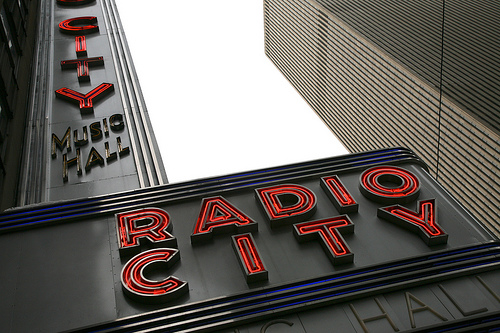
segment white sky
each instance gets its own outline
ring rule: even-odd
[[[346,150],[272,63],[264,54],[263,14],[262,1],[207,0],[176,1],[168,0],[140,3],[128,0],[116,0],[118,8],[160,149],[170,183],[257,169],[345,154]]]

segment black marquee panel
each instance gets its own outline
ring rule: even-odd
[[[159,332],[260,332],[280,328],[298,332],[338,331],[342,332],[427,330],[433,327],[475,327],[497,323],[500,307],[498,269],[500,262],[500,245],[429,176],[424,165],[411,151],[401,148],[392,148],[230,175],[76,200],[63,201],[8,211],[0,216],[0,261],[3,271],[0,287],[4,300],[0,306],[0,320],[8,330],[30,330],[35,322],[40,331]]]

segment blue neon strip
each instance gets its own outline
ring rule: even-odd
[[[317,160],[309,162],[296,164],[282,167],[267,169],[260,170],[252,172],[243,173],[232,175],[213,178],[213,180],[222,180],[231,179],[237,177],[243,177],[262,174],[265,173],[270,173],[278,171],[295,169],[305,167],[305,166],[321,164],[322,160]],[[386,154],[393,152],[404,153],[412,153],[409,151],[405,152],[399,148],[395,148],[391,149],[386,149],[382,151],[371,152],[363,153],[360,157],[366,156]],[[347,157],[350,159],[356,159],[357,155],[344,155],[331,159],[332,162],[337,161],[341,161]],[[362,158],[368,160],[372,160],[375,158]],[[389,156],[396,156],[396,154],[389,154]]]
[[[388,269],[403,266],[410,264],[432,260],[433,258],[437,258],[480,250],[485,248],[498,247],[496,251],[489,252],[482,255],[478,255],[471,257],[461,258],[440,263],[429,264],[428,268],[440,266],[445,264],[461,262],[467,260],[481,258],[497,254],[500,254],[500,250],[499,245],[495,243],[491,243],[461,250],[453,251],[438,255],[434,255],[427,257],[420,257],[413,260],[409,260],[391,265],[384,265],[378,268],[371,269],[344,275],[339,275],[334,277],[284,288],[268,291],[260,294],[234,299],[234,301],[244,300],[248,298],[264,296],[289,291],[296,289],[330,282],[341,279]],[[419,267],[406,269],[397,273],[405,273],[422,269],[420,265]],[[360,281],[355,281],[355,283],[367,281],[373,279],[389,276],[393,274],[385,274],[387,275],[378,276]],[[335,287],[347,285],[351,283],[347,283],[342,285],[336,285]],[[223,301],[218,303],[214,303],[214,305],[225,303]]]
[[[470,327],[484,323],[492,322],[500,320],[500,316],[498,316],[493,318],[485,320],[480,319],[474,320],[470,320],[472,321],[463,324],[451,325],[449,327],[441,329],[433,330],[432,333],[448,332],[457,330],[458,329]],[[477,333],[484,332],[495,332],[500,331],[500,328],[486,328],[478,331],[477,332]]]
[[[457,260],[451,260],[440,263],[436,263],[435,266],[439,266],[448,264],[462,261],[464,260],[455,259]],[[467,259],[476,259],[481,258],[487,255],[482,255],[480,256],[474,256]],[[495,252],[498,253],[498,252],[499,251]]]
[[[429,257],[420,257],[413,260],[406,260],[403,262],[388,266],[384,265],[373,269],[365,270],[353,273],[340,275],[334,277],[306,283],[289,287],[266,291],[262,293],[249,295],[244,297],[234,298],[213,302],[208,305],[197,307],[201,310],[205,307],[209,308],[219,305],[223,306],[226,303],[238,302],[248,299],[262,297],[262,300],[244,304],[236,305],[230,308],[216,308],[211,311],[204,311],[203,316],[216,313],[222,311],[229,311],[270,302],[277,301],[308,294],[360,283],[382,278],[386,278],[395,275],[408,273],[426,268],[431,268],[438,265],[431,264],[424,266],[412,267],[396,272],[389,273],[366,278],[362,280],[349,281],[345,283],[331,286],[327,286],[317,289],[297,292],[282,296],[266,297],[278,293],[296,290],[302,288],[321,284],[341,279],[383,270],[390,268],[407,265],[415,263],[427,261]],[[493,244],[482,245],[463,250],[447,252],[439,257],[472,251],[494,246],[499,247],[499,244],[491,243]],[[462,258],[459,260],[449,261],[456,263],[470,260],[472,258],[487,257],[500,253],[500,247],[498,251],[490,252],[480,256]],[[436,274],[431,272],[417,277],[413,275],[405,280],[410,280]],[[387,282],[376,286],[368,286],[361,290],[374,288],[395,282]],[[346,294],[353,292],[348,290],[325,297],[332,297],[337,295]],[[197,308],[187,306],[185,312],[196,310]],[[188,319],[195,319],[200,314],[193,314],[193,316],[185,317]],[[454,270],[440,270],[437,274]],[[482,263],[477,265],[467,266],[472,267],[483,265]],[[456,270],[463,269],[463,267],[453,269]]]
[[[289,287],[279,288],[258,293],[250,293],[242,297],[228,297],[223,300],[213,301],[206,301],[196,304],[175,307],[159,313],[151,313],[129,318],[102,325],[100,330],[117,329],[142,329],[146,326],[159,329],[164,325],[176,325],[170,331],[182,330],[191,327],[201,327],[205,325],[246,317],[253,314],[264,313],[308,303],[315,302],[367,290],[419,280],[423,278],[430,278],[451,272],[458,272],[475,268],[485,267],[500,263],[500,245],[497,241],[487,244],[482,244],[461,249],[444,252],[436,255],[422,256],[388,265],[378,265],[370,269],[340,275],[311,282],[311,281]],[[496,251],[488,251],[482,254],[476,254],[472,253],[456,260],[447,260],[440,264],[432,263],[427,264],[422,263],[430,258],[441,258],[469,252],[479,251],[496,246]],[[323,283],[375,272],[375,274],[360,280],[353,280],[340,284],[325,286],[319,286]],[[386,279],[379,282],[358,287],[355,285],[378,279]],[[402,266],[400,270],[384,273],[385,269]],[[467,261],[474,260],[485,258],[482,262],[467,265]],[[446,264],[456,265],[455,267],[439,269],[438,266]],[[206,317],[211,315],[215,316],[214,320],[206,321],[198,318]],[[302,298],[287,304],[286,300],[297,297]],[[259,306],[263,308],[245,311],[245,308]],[[244,304],[230,304],[244,300],[250,300]],[[291,292],[286,295],[271,295],[287,291]],[[305,287],[314,287],[307,290],[297,290]],[[241,313],[229,314],[220,314],[235,311]],[[317,293],[323,294],[309,297],[307,295]],[[252,302],[251,298],[262,298]],[[273,303],[279,303],[266,306],[262,304]],[[172,315],[176,317],[180,314],[180,318],[173,318]],[[421,263],[414,267],[414,263]],[[412,265],[412,267],[403,267],[407,265]],[[335,291],[336,287],[342,289]],[[192,321],[191,325],[186,322]],[[376,271],[381,271],[378,275]],[[416,271],[416,275],[411,273]]]
[[[26,211],[10,213],[0,217],[5,222],[0,222],[0,231],[52,222],[68,218],[74,218],[90,214],[110,212],[120,208],[133,207],[139,204],[153,201],[152,197],[158,200],[162,197],[166,200],[170,197],[174,200],[183,194],[200,195],[207,191],[236,189],[246,187],[254,186],[274,181],[280,181],[292,178],[304,176],[318,172],[325,172],[324,168],[341,168],[343,162],[350,168],[354,168],[360,165],[367,165],[366,161],[371,161],[375,160],[379,163],[392,160],[408,159],[407,155],[401,157],[400,155],[411,153],[397,148],[351,156],[346,162],[341,158],[337,158],[322,160],[253,172],[223,177],[172,185],[168,185],[164,188],[158,189],[127,192],[95,199],[91,199]],[[270,173],[270,177],[251,182],[251,179],[244,179],[248,175],[260,175]],[[293,174],[278,176],[271,173],[285,170],[298,170]],[[128,204],[119,204],[112,201],[126,197],[132,202]],[[318,166],[319,170],[300,170],[309,165]],[[233,179],[240,183],[231,183],[221,184],[217,181]],[[396,158],[387,158],[393,156],[400,156]],[[144,198],[136,198],[141,196],[148,196]],[[378,155],[375,157],[367,157],[372,155]],[[73,211],[83,210],[79,213]],[[324,162],[326,167],[321,167]],[[196,186],[195,190],[190,186]],[[399,152],[393,154],[389,152]]]
[[[480,249],[487,248],[495,247],[498,245],[495,243],[491,243],[482,245],[478,246],[473,248],[475,249],[470,249],[468,248],[460,250],[453,251],[449,253],[450,255],[453,254],[457,254],[469,252],[476,249]],[[436,259],[441,257],[448,256],[448,253],[444,253],[442,254],[438,254],[429,256],[429,259]]]
[[[379,275],[361,280],[352,281],[337,285],[329,286],[318,289],[310,290],[272,298],[265,297],[264,300],[249,304],[242,305],[224,310],[233,310],[244,307],[258,305],[264,303],[276,301],[307,294],[336,288],[365,282],[382,278],[390,277],[396,273],[389,273],[387,274]],[[269,295],[288,290],[299,289],[309,285],[316,285],[322,283],[322,281],[318,282],[298,285],[293,287],[281,289],[256,295],[253,297],[257,297]],[[495,254],[489,253],[486,254],[472,257],[463,258],[443,263],[435,264],[438,266],[453,262],[461,262],[473,259],[488,257]],[[424,267],[413,267],[408,269],[404,269],[396,274],[403,274],[420,270]],[[448,272],[463,269],[463,267],[456,268],[442,271],[439,272]],[[350,275],[353,276],[364,274],[371,271],[363,271]],[[347,277],[345,276],[342,276],[331,279],[325,280],[323,281],[330,281]],[[466,266],[465,268],[474,267],[478,265],[472,265],[470,266]],[[496,261],[500,261],[500,259],[495,258],[492,262]],[[246,298],[236,299],[234,301],[245,299]],[[414,279],[413,275],[409,280]],[[427,275],[417,275],[422,277]],[[345,293],[349,293],[352,291],[346,291]],[[366,287],[370,289],[375,287]],[[332,294],[335,296],[338,294]],[[218,304],[224,304],[222,302]]]
[[[279,309],[312,302],[325,299],[332,298],[338,296],[356,292],[366,290],[377,288],[389,285],[394,283],[388,282],[382,283],[352,290],[343,291],[331,294],[321,296],[313,298],[310,298],[292,303],[288,303],[250,312],[247,312],[228,317],[223,318],[209,322],[207,323],[214,323],[222,321],[222,320],[235,319],[248,316],[249,315],[272,311]],[[467,268],[484,266],[484,265],[500,261],[498,259],[488,262],[475,265],[471,265],[447,270],[440,271],[436,274],[440,274],[455,271],[467,269]],[[398,283],[414,280],[430,275],[423,275],[416,277],[416,276],[398,281]],[[269,300],[249,305],[250,306],[274,301],[273,300]],[[289,297],[294,297],[303,294],[308,294],[306,293],[300,293]],[[279,300],[279,298],[275,300]]]
[[[238,314],[231,316],[226,316],[206,322],[203,322],[203,325],[220,322],[226,320],[236,319],[247,316],[276,310],[322,300],[357,292],[381,287],[393,284],[393,282],[387,282],[355,289],[337,292],[332,294],[324,295],[313,298],[309,298],[295,302],[278,305],[271,307],[244,313]],[[490,262],[473,265],[440,271],[437,274],[447,273],[447,272],[463,270],[468,268],[484,266],[493,262],[499,262],[498,258],[495,260],[491,260]],[[436,274],[426,274],[419,276],[414,276],[395,282],[398,283],[419,279],[423,277]],[[272,300],[267,300],[245,306],[245,307],[274,301]],[[306,293],[298,293],[289,297],[294,297],[303,294],[308,294]],[[195,325],[197,326],[192,325],[188,327],[197,327],[201,325]],[[228,309],[223,311],[229,311]],[[203,315],[207,315],[205,312]],[[281,299],[279,298],[275,300]]]
[[[62,219],[59,217],[53,217],[55,218],[51,218],[42,220],[38,220],[34,222],[32,222],[20,223],[15,225],[16,227],[26,225],[30,225],[36,223],[43,223],[57,220]],[[66,215],[66,218],[76,217],[82,215],[80,214],[75,214],[71,215]],[[99,210],[97,210],[93,211],[87,212],[87,214],[90,214],[99,212]],[[6,228],[13,227],[11,226],[7,226]],[[1,227],[4,228],[6,227]]]
[[[382,278],[386,278],[394,275],[407,273],[420,270],[424,268],[430,268],[434,265],[431,264],[427,267],[413,267],[394,273],[389,273],[375,276],[360,280],[352,281],[332,286],[328,286],[318,289],[303,291],[287,295],[271,298],[265,297],[261,300],[255,302],[244,304],[222,309],[218,308],[211,311],[204,311],[203,316],[217,313],[221,311],[229,311],[259,305],[265,303],[273,302],[308,294],[365,282]],[[230,302],[235,302],[250,298],[254,298],[271,295],[282,291],[298,289],[308,286],[322,283],[325,281],[331,281],[347,277],[364,274],[375,271],[385,269],[382,267],[377,269],[363,271],[351,274],[342,275],[331,279],[321,280],[316,282],[303,284],[288,288],[284,288],[253,295],[249,297],[244,297],[228,301],[211,303],[210,307]],[[437,271],[439,273],[428,272],[418,275],[413,275],[399,281],[393,282],[390,281],[353,290],[347,290],[319,297],[317,299],[321,299],[350,293],[363,290],[371,289],[391,284],[415,279],[442,273],[464,269],[484,265],[484,263],[446,270]],[[487,257],[495,254],[488,253],[481,256],[475,256],[472,258],[483,257]],[[300,303],[310,302],[316,300],[316,298],[300,301]],[[469,257],[454,261],[456,262],[465,261],[472,259]],[[193,316],[186,317],[186,319],[193,319],[201,314],[193,314]],[[496,259],[487,262],[486,264],[500,260]],[[415,262],[421,261],[426,259],[415,260]],[[400,265],[401,266],[409,263],[407,262]],[[265,309],[261,311],[269,311]]]
[[[3,215],[7,217],[10,216],[16,216],[29,214],[46,211],[49,210],[60,210],[66,207],[71,207],[77,205],[81,205],[87,203],[97,202],[101,200],[98,199],[87,199],[89,200],[79,201],[75,203],[61,204],[56,206],[52,206],[44,208],[35,209],[31,209],[27,212],[25,211],[15,213],[10,213]],[[15,221],[13,220],[9,220],[9,222],[11,221]]]

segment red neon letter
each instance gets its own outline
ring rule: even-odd
[[[80,112],[93,112],[93,101],[100,99],[114,90],[113,84],[109,83],[102,83],[96,88],[84,95],[71,89],[67,88],[63,88],[59,89],[55,92],[58,97],[74,102],[78,103],[80,108]]]
[[[294,234],[299,242],[303,242],[313,240],[319,237],[322,241],[322,245],[330,260],[334,265],[348,263],[352,263],[354,256],[346,243],[340,233],[352,233],[354,230],[354,225],[347,215],[343,215],[336,217],[313,221],[294,224]]]
[[[416,212],[410,210],[404,207],[398,205],[387,207],[379,208],[377,215],[378,216],[388,221],[408,229],[418,234],[428,246],[447,243],[448,235],[440,227],[437,223],[437,208],[435,203],[435,199],[428,199],[417,202],[418,211]]]
[[[268,217],[271,227],[275,227],[296,222],[309,217],[316,211],[316,198],[313,192],[305,187],[297,185],[278,185],[278,186],[256,189],[256,195]]]
[[[204,198],[201,206],[200,213],[193,232],[191,236],[191,243],[209,240],[213,236],[212,231],[219,232],[227,231],[232,232],[237,229],[240,232],[247,232],[258,229],[257,223],[237,209],[222,197],[218,197]]]
[[[337,175],[333,175],[335,176],[321,178],[321,185],[327,194],[330,200],[334,205],[339,212],[342,213],[357,212],[359,206],[352,197],[348,191],[340,180]]]
[[[175,277],[170,276],[163,280],[159,281],[154,281],[150,280],[146,277],[147,269],[151,265],[160,263],[169,268],[180,259],[179,250],[167,248],[159,248],[143,252],[130,259],[125,265],[121,273],[121,280],[124,292],[130,297],[138,301],[149,303],[167,302],[188,292],[188,283],[180,280]]]
[[[240,264],[245,275],[247,283],[258,281],[267,280],[268,278],[268,272],[265,268],[259,252],[255,244],[252,234],[247,233],[245,234],[232,236],[233,247],[239,259]]]
[[[177,246],[176,238],[172,236],[169,232],[172,228],[168,214],[164,210],[156,208],[146,208],[117,214],[115,215],[117,223],[117,229],[120,253],[123,254],[128,252],[139,251],[140,239],[144,238],[153,243],[161,243],[167,246]]]
[[[413,173],[401,168],[393,166],[378,166],[369,169],[363,172],[360,178],[360,191],[367,198],[376,202],[387,203],[407,203],[413,201],[418,197],[420,189],[418,178]]]
[[[59,27],[61,32],[71,34],[88,34],[99,31],[99,26],[93,23],[97,23],[97,18],[93,16],[89,16],[85,17],[78,17],[65,20],[59,23]],[[78,26],[76,25],[89,24],[85,26]]]
[[[87,54],[86,40],[85,36],[76,36],[75,39],[75,48],[77,56],[86,56]]]
[[[77,68],[77,75],[79,82],[88,81],[90,80],[89,71],[89,67],[91,66],[93,67],[98,65],[103,66],[104,64],[103,57],[95,57],[91,58],[87,58],[67,60],[61,61],[61,69],[70,69]]]

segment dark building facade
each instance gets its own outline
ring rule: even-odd
[[[266,0],[264,4],[266,54],[346,147],[351,152],[401,145],[411,148],[421,156],[430,167],[430,173],[467,208],[498,235],[500,231],[500,182],[499,177],[500,155],[500,75],[500,6],[498,1],[406,1]]]

